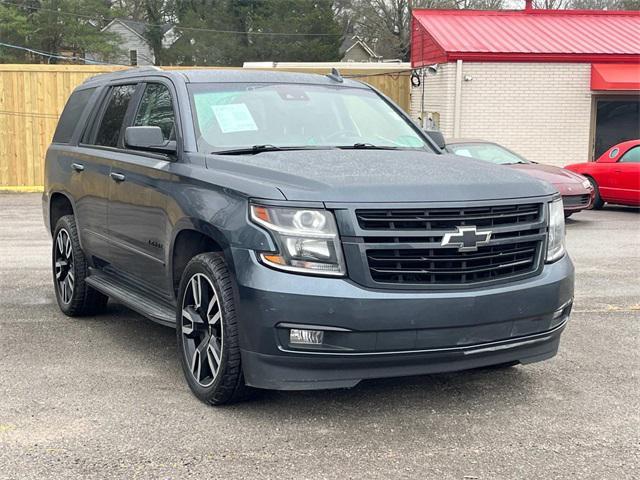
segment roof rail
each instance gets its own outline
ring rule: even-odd
[[[160,67],[152,65],[145,65],[147,66],[142,66],[113,71],[114,72],[108,72],[96,75],[87,79],[82,83],[87,83],[98,79],[102,79],[110,77],[116,78],[138,72],[155,71],[163,71]]]

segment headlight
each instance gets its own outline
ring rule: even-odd
[[[256,223],[268,229],[272,234],[278,248],[278,252],[260,253],[259,257],[262,262],[272,267],[288,271],[326,275],[342,276],[346,273],[336,223],[332,213],[326,210],[304,209],[251,205],[250,210],[251,219]]]
[[[552,262],[557,260],[563,256],[565,252],[565,228],[563,203],[561,199],[557,199],[548,204],[549,214],[548,244],[546,262]]]
[[[588,179],[585,179],[581,184],[583,188],[587,189],[591,189],[593,187]]]

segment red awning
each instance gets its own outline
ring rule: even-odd
[[[600,91],[619,91],[640,90],[640,64],[592,64],[591,69],[591,90]]]

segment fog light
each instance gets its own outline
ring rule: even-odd
[[[323,331],[314,330],[296,329],[290,329],[290,335],[289,342],[292,344],[320,345],[323,343]]]
[[[572,304],[572,300],[563,305],[558,309],[553,314],[550,327],[553,328],[561,323],[564,318],[568,316],[571,310]]]

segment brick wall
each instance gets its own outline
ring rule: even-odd
[[[439,114],[440,128],[446,136],[450,137],[453,132],[453,116],[455,84],[455,63],[439,64],[437,74],[427,73],[424,82],[418,87],[412,87],[411,92],[411,116],[417,120],[420,116],[422,109],[422,99],[424,90],[424,112],[436,112]],[[421,75],[421,82],[423,78]]]
[[[514,150],[530,160],[562,166],[570,163],[586,161],[589,157],[589,144],[591,109],[590,64],[518,63],[486,63],[464,62],[462,75],[471,79],[462,82],[460,129],[459,137],[476,138],[494,141]],[[445,136],[452,137],[454,121],[455,62],[440,66],[437,74],[427,77],[425,88],[427,110],[439,111],[441,128]],[[417,117],[421,100],[421,88],[412,88],[412,115]]]

